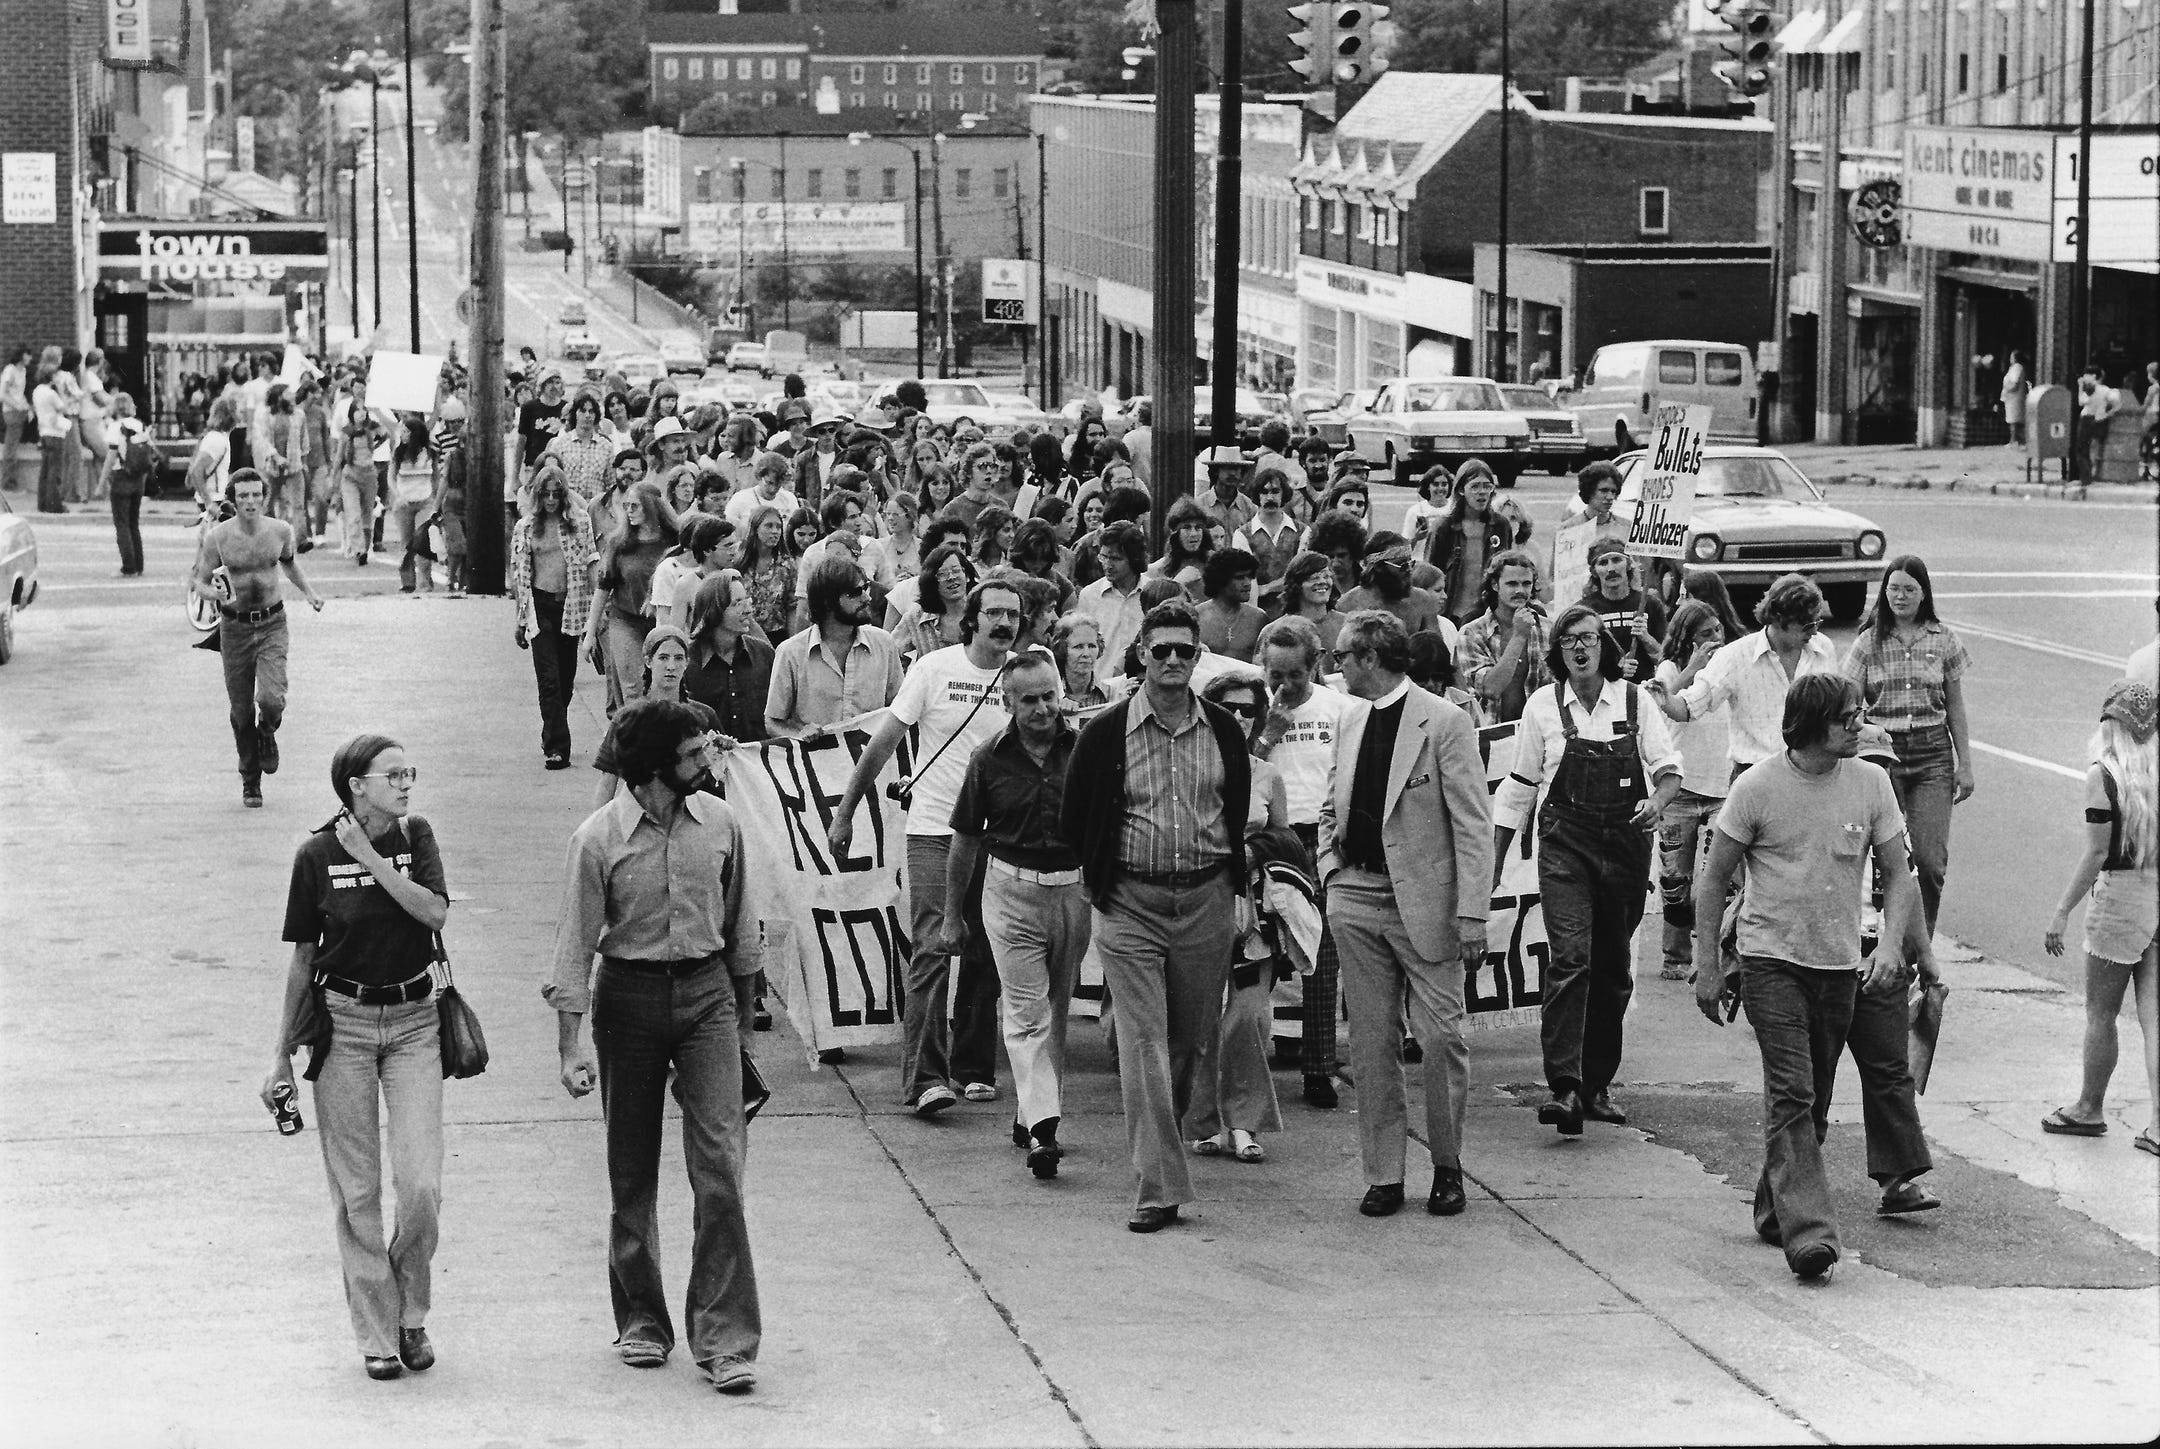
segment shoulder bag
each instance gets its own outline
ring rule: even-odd
[[[467,1079],[482,1074],[488,1065],[489,1053],[482,1028],[475,1013],[455,986],[445,946],[439,931],[434,938],[436,956],[435,965],[440,975],[440,988],[437,995],[442,1069],[443,1078]]]

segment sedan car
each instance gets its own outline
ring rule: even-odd
[[[995,406],[981,387],[974,382],[942,379],[922,379],[920,383],[928,403],[927,412],[934,422],[949,428],[964,422],[972,422],[988,435],[1009,435],[1015,426],[1002,410]],[[902,379],[889,379],[872,384],[869,395],[878,399],[894,394]]]
[[[1351,417],[1346,426],[1347,449],[1373,465],[1390,470],[1397,485],[1410,486],[1418,475],[1437,462],[1453,469],[1476,457],[1491,466],[1501,487],[1511,487],[1527,465],[1530,430],[1526,418],[1508,409],[1495,382],[1482,378],[1449,377],[1390,381],[1379,389],[1369,409]]]
[[[609,359],[608,370],[620,373],[632,386],[642,385],[649,386],[667,377],[670,372],[660,358],[648,354],[620,354]]]
[[[1015,429],[1026,427],[1039,432],[1047,430],[1056,431],[1053,418],[1022,393],[987,392],[986,396],[994,407],[1007,418]]]
[[[1772,448],[1713,444],[1705,448],[1693,512],[1685,535],[1685,567],[1710,570],[1732,590],[1762,588],[1785,573],[1798,572],[1817,582],[1835,619],[1854,619],[1864,611],[1870,586],[1879,583],[1885,568],[1886,541],[1882,530],[1864,516],[1831,506],[1792,462]],[[1624,481],[1616,510],[1621,518],[1631,518],[1647,468],[1648,454],[1639,450],[1616,460]],[[1679,567],[1660,559],[1652,569],[1659,592],[1669,603],[1679,595]]]
[[[1574,414],[1556,403],[1543,387],[1535,385],[1501,384],[1499,390],[1508,408],[1523,415],[1530,425],[1528,452],[1530,464],[1550,473],[1564,474],[1576,471],[1586,461],[1587,443]]]
[[[15,613],[35,601],[38,591],[38,552],[34,534],[28,520],[16,514],[4,495],[0,495],[0,664],[6,663],[13,654]]]
[[[1307,435],[1317,435],[1332,448],[1339,451],[1346,446],[1348,424],[1352,419],[1369,410],[1377,395],[1377,389],[1336,393],[1331,401],[1319,406],[1308,406],[1303,414]]]
[[[571,299],[564,302],[558,316],[558,323],[565,327],[583,327],[588,320],[585,307],[581,301]]]
[[[767,350],[762,342],[741,341],[729,346],[724,364],[729,371],[752,371],[762,373],[766,372]]]
[[[687,334],[676,334],[663,339],[659,347],[660,360],[670,374],[702,375],[706,366],[704,348],[697,339]]]
[[[599,342],[590,331],[579,328],[565,334],[560,350],[562,356],[574,361],[583,362],[597,358],[601,350]]]
[[[1254,389],[1239,386],[1235,391],[1236,433],[1240,447],[1257,448],[1261,428],[1271,421],[1289,422],[1287,414],[1278,404],[1270,404]],[[1203,383],[1194,389],[1194,421],[1196,434],[1211,431],[1214,412],[1213,388]]]

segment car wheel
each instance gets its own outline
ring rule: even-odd
[[[1615,439],[1616,453],[1625,453],[1633,450],[1638,446],[1629,428],[1624,421],[1615,423]]]
[[[6,664],[12,657],[14,646],[14,617],[15,611],[12,600],[0,601],[0,665]]]
[[[1411,468],[1407,459],[1397,457],[1391,445],[1386,448],[1384,461],[1391,474],[1396,485],[1402,487],[1412,486]]]
[[[1504,489],[1510,489],[1516,486],[1523,470],[1518,466],[1495,468],[1496,487]]]
[[[1845,621],[1858,619],[1865,609],[1867,598],[1867,586],[1863,583],[1827,585],[1823,590],[1826,603],[1834,620]]]

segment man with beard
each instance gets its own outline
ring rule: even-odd
[[[971,934],[955,977],[946,943],[947,873],[954,810],[971,756],[1010,722],[1000,691],[1004,666],[1021,627],[1023,601],[1011,583],[988,579],[970,591],[960,623],[962,643],[929,652],[909,667],[889,714],[859,758],[828,831],[834,853],[849,853],[857,807],[911,729],[916,766],[909,780],[906,833],[912,941],[904,998],[903,1104],[927,1119],[955,1105],[949,1079],[958,1076],[970,1101],[994,1100],[998,976],[980,933]],[[946,1026],[948,986],[956,995],[949,1043]]]
[[[1662,599],[1634,585],[1631,564],[1622,539],[1602,537],[1591,544],[1588,553],[1590,580],[1580,600],[1597,610],[1606,629],[1612,633],[1622,648],[1622,679],[1648,683],[1663,656],[1658,642],[1664,638],[1668,615]]]
[[[701,790],[708,781],[706,733],[692,709],[677,701],[640,700],[626,707],[614,721],[625,789],[587,818],[572,837],[552,978],[542,993],[558,1013],[560,1080],[573,1099],[601,1085],[611,1196],[609,1274],[620,1360],[633,1368],[663,1365],[675,1341],[657,1257],[657,1180],[669,1077],[683,1114],[684,1149],[695,1209],[686,1323],[693,1357],[718,1392],[741,1394],[753,1388],[762,1321],[742,1200],[746,1134],[741,1078],[741,1022],[751,1014],[760,935],[749,911],[740,826],[727,803]],[[580,1037],[586,1013],[594,1014],[598,1072]]]
[[[280,569],[318,613],[325,605],[297,565],[294,532],[290,524],[263,516],[267,485],[254,469],[239,469],[228,484],[236,515],[212,527],[203,538],[190,582],[192,592],[220,609],[217,644],[222,660],[246,808],[262,808],[261,777],[280,768],[276,735],[285,709],[289,634],[278,577]],[[214,588],[214,573],[224,569],[231,597],[220,596]]]
[[[776,650],[765,714],[766,727],[771,736],[816,740],[834,726],[891,704],[900,689],[905,672],[898,642],[885,630],[869,622],[872,606],[868,580],[856,561],[838,552],[818,561],[809,574],[806,593],[810,625],[782,642]]]

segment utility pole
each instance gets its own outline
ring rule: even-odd
[[[2089,236],[2091,220],[2091,149],[2093,124],[2094,0],[2083,0],[2080,51],[2080,111],[2078,133],[2076,234],[2074,240],[2070,306],[2068,367],[2062,373],[2072,389],[2071,403],[2074,409],[2081,402],[2074,389],[2090,358],[2090,301]],[[2075,476],[2088,484],[2087,445],[2072,448]]]
[[[949,378],[953,343],[951,319],[951,279],[942,212],[942,157],[943,133],[935,133],[932,137],[932,200],[935,254],[937,270],[937,303],[939,326],[939,378]]]
[[[1037,404],[1046,411],[1051,409],[1054,390],[1051,379],[1054,352],[1049,317],[1047,289],[1047,221],[1046,134],[1038,131],[1035,136],[1037,155],[1037,325],[1040,342]]]
[[[919,148],[909,146],[913,169],[914,205],[914,232],[915,376],[918,380],[926,376],[924,324],[923,195],[922,158]]]
[[[371,321],[373,328],[380,328],[383,321],[381,249],[381,210],[379,77],[371,62],[369,67],[371,103],[370,124],[371,253],[373,281]]]
[[[1211,376],[1212,441],[1217,447],[1238,445],[1236,396],[1241,196],[1243,0],[1224,0],[1219,128],[1215,184],[1214,305]]]
[[[348,234],[347,247],[347,259],[349,275],[349,297],[354,341],[357,346],[363,334],[360,324],[360,283],[358,205],[358,157],[355,153],[351,158],[352,166],[344,172],[348,186],[346,217]]]
[[[792,271],[789,232],[789,201],[788,197],[786,147],[789,133],[782,131],[778,133],[781,225],[783,328],[792,330],[791,302],[792,298]]]
[[[562,217],[562,230],[566,243],[563,259],[563,271],[567,275],[569,268],[569,252],[567,248],[569,233],[567,170],[571,151],[574,145],[574,139],[566,134],[561,138],[558,171],[558,193]]]
[[[1017,253],[1016,258],[1024,264],[1029,256],[1027,245],[1023,200],[1024,188],[1017,177],[1013,195]],[[1019,327],[1023,367],[1022,390],[1026,392],[1029,379],[1033,376],[1032,370],[1030,333],[1032,324]]]
[[[1195,80],[1198,68],[1196,0],[1157,0],[1157,95],[1154,170],[1153,229],[1155,272],[1152,318],[1154,364],[1143,381],[1154,400],[1151,475],[1154,482],[1153,546],[1164,538],[1170,502],[1190,493],[1192,480],[1194,255],[1190,240],[1195,231],[1194,162]]]
[[[505,449],[503,203],[506,116],[504,0],[471,0],[470,135],[476,175],[469,281],[473,297],[468,345],[469,362],[466,517],[469,546],[469,592],[498,595],[504,592],[506,541],[499,503],[499,481],[506,477]]]
[[[1497,356],[1488,359],[1490,374],[1501,382],[1513,382],[1514,377],[1508,361],[1509,331],[1509,223],[1510,173],[1511,13],[1510,0],[1500,0],[1501,88],[1499,125],[1497,322],[1498,340]]]
[[[408,270],[410,287],[409,316],[410,351],[416,354],[421,351],[421,315],[417,233],[416,180],[416,125],[412,30],[412,0],[403,0],[404,138],[405,144]]]

